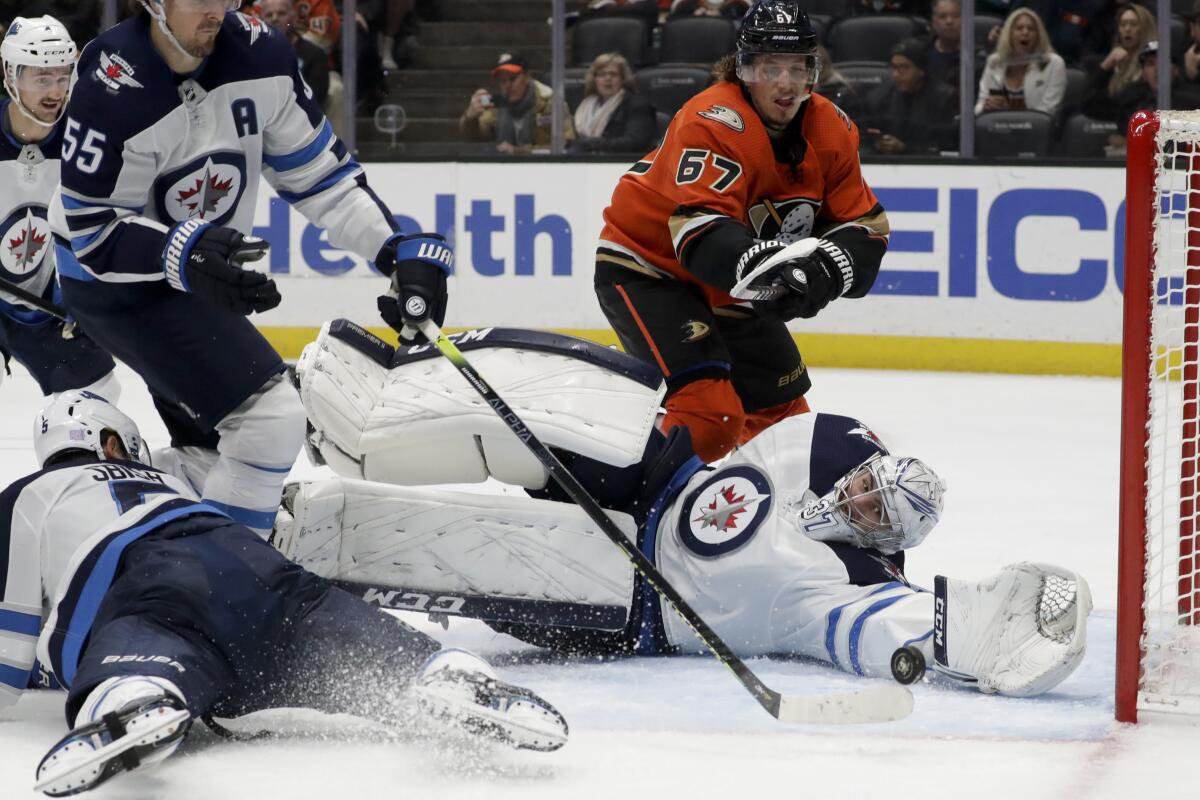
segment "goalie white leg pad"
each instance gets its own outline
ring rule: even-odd
[[[289,486],[273,540],[284,555],[315,573],[331,579],[375,586],[578,604],[631,607],[634,576],[633,568],[582,509],[574,505],[535,499],[398,486],[337,478]],[[630,541],[636,541],[636,522],[627,514],[608,512]]]
[[[1082,661],[1086,646],[1086,621],[1093,605],[1087,581],[1073,571],[1045,564],[1023,563],[1007,566],[997,575],[978,583],[935,577],[934,670],[957,680],[973,684],[983,692],[1017,696],[1031,696],[1046,692],[1068,677]]]
[[[341,320],[325,324],[317,341],[307,347],[296,368],[302,396],[318,449],[331,467],[344,476],[408,485],[479,482],[491,475],[504,482],[540,489],[548,478],[542,466],[446,360],[427,345],[395,352],[351,331]],[[584,340],[532,331],[487,329],[452,335],[477,369],[544,443],[619,466],[631,465],[641,457],[666,389],[657,371],[635,359]]]

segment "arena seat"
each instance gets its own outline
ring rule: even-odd
[[[654,67],[648,67],[638,71],[635,76],[635,82],[639,93],[645,97],[657,111],[672,115],[690,98],[708,86],[710,79],[710,73],[703,68],[679,65],[661,65]]]
[[[648,61],[648,36],[645,22],[638,18],[619,16],[596,16],[579,20],[572,28],[572,66],[588,66],[599,55],[611,52],[619,52],[634,68]]]
[[[1049,154],[1054,127],[1053,117],[1043,112],[1030,110],[1008,110],[985,113],[976,119],[976,154],[982,158],[1019,158],[1044,156]]]
[[[1083,158],[1105,158],[1105,148],[1108,144],[1111,136],[1119,134],[1119,129],[1117,123],[1107,120],[1099,120],[1076,113],[1069,116],[1064,123],[1059,143],[1058,154],[1064,157]]]
[[[828,44],[832,59],[837,62],[867,60],[887,61],[894,45],[903,40],[920,34],[927,28],[920,20],[906,15],[873,15],[845,18],[837,21],[829,33]]]
[[[719,17],[698,16],[672,19],[663,24],[659,60],[663,64],[697,64],[710,65],[735,51],[735,29],[732,21]]]

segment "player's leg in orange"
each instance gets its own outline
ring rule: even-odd
[[[665,403],[667,413],[661,424],[663,434],[680,425],[689,429],[695,452],[704,462],[712,462],[726,455],[737,445],[746,421],[746,414],[730,380],[705,378],[690,382],[673,392]]]
[[[805,397],[802,396],[788,402],[757,411],[747,413],[745,425],[742,430],[737,445],[743,445],[763,430],[792,415],[807,413],[811,411]]]

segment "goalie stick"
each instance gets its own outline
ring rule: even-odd
[[[848,692],[795,695],[784,695],[766,686],[704,621],[641,551],[630,542],[594,499],[562,463],[530,430],[521,419],[473,368],[457,347],[431,319],[418,324],[420,329],[548,471],[575,503],[579,505],[621,551],[653,589],[665,598],[719,661],[725,665],[768,713],[782,722],[813,724],[847,724],[885,722],[903,718],[912,712],[913,702],[912,694],[904,685],[888,684]]]

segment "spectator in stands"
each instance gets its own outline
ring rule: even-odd
[[[671,5],[668,19],[691,16],[717,16],[732,20],[739,20],[749,8],[749,2],[745,0],[674,0]]]
[[[818,44],[817,48],[821,65],[818,81],[815,87],[816,92],[827,98],[840,108],[844,113],[857,123],[862,120],[865,109],[865,100],[835,67],[831,60],[828,52],[824,45]]]
[[[1111,49],[1092,71],[1092,91],[1103,91],[1111,98],[1115,97],[1130,84],[1138,80],[1142,72],[1138,56],[1150,41],[1157,40],[1157,23],[1153,14],[1139,4],[1121,5],[1116,15],[1117,29]]]
[[[1054,50],[1061,55],[1067,64],[1079,64],[1091,56],[1097,61],[1108,51],[1111,32],[1115,27],[1115,23],[1107,14],[1114,0],[1023,0],[1015,5],[1032,9],[1042,18]]]
[[[613,52],[600,55],[591,64],[585,77],[585,94],[574,115],[575,140],[570,149],[576,153],[628,153],[643,154],[653,147],[656,128],[655,111],[647,101],[636,93],[632,70],[627,61],[621,54]]]
[[[1129,120],[1138,110],[1152,110],[1157,108],[1157,90],[1159,54],[1158,40],[1150,40],[1135,57],[1139,68],[1138,76],[1111,97],[1103,93],[1094,93],[1084,102],[1083,113],[1087,116],[1115,121],[1122,136],[1127,129]],[[1172,107],[1179,109],[1193,109],[1200,106],[1200,91],[1181,83],[1173,66],[1168,58],[1166,62],[1172,70],[1171,95]]]
[[[869,149],[877,153],[891,155],[908,155],[931,154],[956,147],[956,103],[952,91],[943,84],[929,79],[927,72],[927,48],[923,40],[909,39],[896,44],[890,58],[892,83],[880,87],[869,96],[866,134],[870,138]]]
[[[329,56],[317,46],[302,38],[297,28],[297,21],[292,0],[260,0],[261,19],[288,39],[296,53],[304,80],[313,91],[317,103],[324,105],[329,89]]]
[[[327,53],[331,52],[338,40],[341,24],[341,15],[332,0],[298,0],[294,5],[297,17],[297,25],[303,32],[303,37],[319,47]]]
[[[1188,82],[1195,83],[1200,82],[1200,0],[1196,0],[1190,13],[1183,16],[1189,21],[1189,41],[1181,59],[1184,76]]]
[[[932,9],[931,23],[932,35],[929,40],[927,58],[927,72],[930,79],[947,85],[957,91],[961,45],[961,0],[935,0]]]
[[[980,81],[975,110],[976,115],[992,111],[1028,109],[1056,115],[1061,107],[1067,84],[1065,62],[1053,49],[1042,21],[1035,12],[1027,8],[1020,8],[1010,14],[1002,27],[995,53],[988,57]]]
[[[479,89],[472,95],[467,108],[460,119],[460,129],[469,139],[477,141],[494,141],[498,151],[505,153],[528,152],[535,148],[545,148],[551,144],[552,107],[555,99],[551,88],[533,79],[529,73],[527,61],[520,54],[507,52],[500,55],[498,63],[493,72],[498,91],[494,93],[486,89]],[[566,141],[574,140],[574,129],[570,115],[563,102],[564,130]]]

